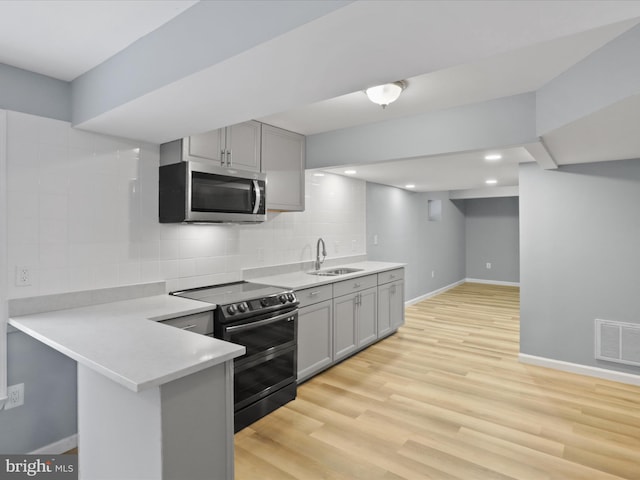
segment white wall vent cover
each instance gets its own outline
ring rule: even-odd
[[[609,320],[595,319],[595,358],[598,359],[631,365],[640,366],[640,324],[613,321]]]

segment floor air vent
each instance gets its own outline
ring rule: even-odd
[[[640,366],[640,324],[629,323],[597,319],[595,320],[596,336],[596,350],[595,355],[596,359],[610,361],[624,364]]]

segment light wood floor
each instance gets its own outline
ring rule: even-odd
[[[640,388],[518,363],[519,319],[519,292],[517,288],[466,284],[406,309],[406,323],[398,333],[301,385],[294,401],[236,434],[236,480],[339,479],[446,479],[475,480],[503,479],[640,480]]]

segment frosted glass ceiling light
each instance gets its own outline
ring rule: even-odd
[[[365,92],[370,101],[379,105],[384,109],[388,105],[398,99],[402,91],[406,88],[407,84],[405,81],[398,81],[392,83],[376,86],[366,89]]]

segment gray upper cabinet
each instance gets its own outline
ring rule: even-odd
[[[305,206],[304,202],[305,184],[304,172],[305,168],[305,136],[268,125],[262,124],[262,171],[267,174],[267,208],[271,210],[290,211],[304,211]]]
[[[240,169],[254,171],[261,171],[261,139],[262,123],[255,121],[246,122],[231,126],[226,128],[226,138],[227,166]]]
[[[178,161],[209,161],[223,167],[252,171],[261,171],[261,123],[256,121],[250,121],[227,127],[193,135],[161,146],[161,164],[174,163]]]

